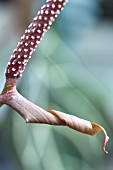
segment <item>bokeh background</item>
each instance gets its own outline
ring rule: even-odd
[[[107,130],[110,140],[107,146],[109,154],[105,155],[102,150],[103,134],[101,133],[93,137],[79,133],[66,127],[58,127],[46,125],[30,124],[26,124],[24,120],[14,111],[10,108],[6,106],[0,107],[0,170],[113,170],[113,0],[70,0],[68,4],[63,11],[41,42],[32,57],[22,77],[18,82],[18,89],[21,94],[34,103],[44,108],[59,110],[97,123],[103,126]],[[4,71],[11,55],[25,29],[35,16],[41,5],[45,3],[45,0],[0,0],[0,90],[2,90],[5,80]]]

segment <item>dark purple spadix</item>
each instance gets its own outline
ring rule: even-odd
[[[49,29],[53,22],[60,12],[64,7],[68,1],[69,0],[47,0],[45,4],[46,5],[43,5],[41,9],[38,13],[36,17],[34,18],[32,22],[25,31],[25,36],[24,34],[21,38],[21,40],[18,44],[16,49],[15,49],[6,69],[6,79],[10,78],[14,78],[17,79],[22,76],[22,72],[23,72],[27,63],[31,57],[32,54],[35,50],[38,44],[39,44],[42,37],[48,29]]]

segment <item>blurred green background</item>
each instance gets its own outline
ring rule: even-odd
[[[113,0],[69,0],[69,2],[65,8],[61,13],[52,27],[46,34],[33,55],[22,77],[18,82],[18,91],[29,100],[46,109],[53,109],[62,111],[66,113],[75,115],[81,118],[96,122],[101,125],[107,130],[110,140],[107,146],[109,154],[105,155],[102,150],[103,134],[101,133],[93,137],[79,133],[66,127],[58,127],[46,125],[32,124],[26,124],[24,120],[13,110],[6,106],[0,107],[0,170],[113,170],[113,95]],[[2,90],[5,80],[4,71],[11,55],[25,29],[45,1],[46,0],[0,0],[0,90]]]

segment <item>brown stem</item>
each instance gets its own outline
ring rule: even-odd
[[[56,125],[63,124],[61,125],[65,124],[56,117],[50,113],[44,110],[38,106],[37,106],[26,99],[15,90],[17,89],[12,89],[14,90],[9,92],[11,93],[7,93],[3,94],[2,99],[3,102],[8,105],[19,113],[26,121],[26,122],[33,123],[39,123],[52,124]]]
[[[16,92],[16,85],[17,79],[8,78],[8,80],[7,78],[2,92],[1,95],[3,95],[6,94],[4,95],[11,93],[12,94],[15,90]]]
[[[10,79],[6,79],[6,82],[3,89],[1,94],[0,95],[0,107],[4,105],[5,104],[4,101],[4,97],[6,99],[8,97],[14,94],[12,93],[15,93],[16,89],[16,81],[18,80],[14,79],[8,78]]]
[[[4,104],[2,100],[2,96],[0,94],[0,106],[1,108]]]
[[[24,118],[27,123],[40,123],[54,125],[58,125],[67,126],[75,130],[86,134],[93,135],[97,134],[98,132],[103,131],[104,133],[104,138],[103,149],[105,153],[107,153],[105,149],[106,144],[109,138],[108,137],[103,127],[99,126],[99,125],[89,121],[81,119],[75,116],[71,115],[61,112],[54,110],[45,110],[34,104],[29,101],[17,92],[15,84],[12,80],[10,80],[8,81],[13,82],[11,87],[7,81],[6,83],[6,87],[1,96],[2,96],[2,103],[9,105],[9,106],[15,110]]]

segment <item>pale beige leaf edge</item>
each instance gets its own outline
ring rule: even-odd
[[[65,113],[54,110],[48,110],[48,112],[49,112],[60,118],[63,122],[64,121],[67,126],[82,133],[89,134],[87,135],[92,135],[92,136],[97,134],[98,132],[103,131],[104,135],[104,139],[103,143],[102,148],[104,152],[105,153],[107,154],[108,153],[105,148],[107,143],[109,139],[108,135],[107,134],[105,129],[101,126],[93,122],[88,121],[77,117],[72,115],[65,114]]]

